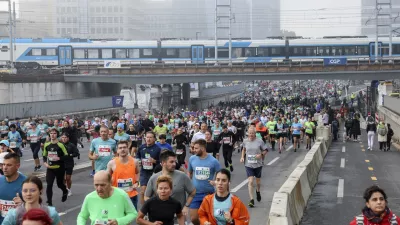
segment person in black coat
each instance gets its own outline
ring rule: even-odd
[[[353,137],[353,141],[356,142],[358,140],[358,136],[361,135],[361,131],[359,118],[356,114],[352,122],[352,124],[351,133]]]
[[[64,121],[62,131],[61,129],[61,133],[67,133],[69,136],[69,141],[75,145],[76,147],[78,142],[77,133],[77,128],[71,125],[69,121]]]
[[[66,176],[65,175],[66,184],[68,191],[68,197],[72,195],[71,189],[70,191],[72,184],[72,174],[74,165],[74,157],[78,157],[80,154],[78,149],[77,146],[69,141],[69,134],[67,133],[62,133],[61,137],[61,141],[64,145],[66,149],[68,154],[65,158],[64,160]]]
[[[388,122],[387,126],[388,130],[387,137],[387,150],[390,150],[391,140],[394,134],[394,133],[392,129],[390,124]]]

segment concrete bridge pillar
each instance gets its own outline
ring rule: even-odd
[[[190,90],[191,88],[189,83],[183,83],[182,86],[182,105],[185,107],[189,107],[190,103],[191,103],[191,99],[190,94],[191,90]]]
[[[172,98],[172,85],[168,84],[164,84],[162,87],[162,111],[165,112],[169,112],[167,111],[171,108]]]

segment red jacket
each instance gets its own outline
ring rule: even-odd
[[[249,225],[250,221],[250,216],[246,207],[240,200],[239,198],[234,195],[231,194],[232,201],[232,205],[230,209],[231,217],[233,218],[235,225]],[[214,216],[214,210],[213,201],[215,193],[211,195],[208,195],[204,198],[202,203],[198,211],[199,218],[200,220],[200,224],[202,225],[207,221],[211,223],[211,225],[217,225],[217,222]]]
[[[391,222],[390,222],[393,216],[393,214],[390,210],[390,213],[383,218],[382,222],[378,224],[369,222],[365,216],[364,217],[364,225],[391,225]],[[357,224],[357,220],[355,217],[354,220],[349,224],[352,225],[359,225]],[[400,220],[399,217],[396,216],[396,220],[398,224],[400,224]]]

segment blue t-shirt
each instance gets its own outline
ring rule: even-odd
[[[20,148],[20,147],[22,140],[20,133],[17,131],[13,132],[11,130],[8,134],[8,139],[10,143],[10,148]],[[15,146],[14,144],[13,142],[15,142]]]
[[[154,167],[160,163],[160,159],[159,157],[161,152],[161,148],[157,145],[155,144],[151,146],[146,146],[148,145],[144,144],[140,146],[136,156],[137,159],[141,160],[141,171],[153,171]],[[156,162],[155,164],[147,160],[150,158],[150,157],[157,161]]]
[[[30,143],[38,143],[39,139],[40,139],[41,133],[39,129],[36,129],[34,132],[31,128],[27,133],[27,137],[31,138],[30,139]]]
[[[300,123],[293,123],[292,126],[294,129],[293,130],[293,134],[296,135],[300,135],[300,129],[302,128],[302,124]],[[297,127],[298,130],[296,130]]]
[[[91,141],[90,151],[95,153],[95,154],[99,155],[99,157],[95,162],[95,171],[97,172],[101,170],[106,170],[108,162],[114,157],[114,153],[116,153],[116,141],[113,139],[109,139],[105,141],[100,138],[100,137],[95,139]]]
[[[2,224],[3,225],[16,225],[17,215],[16,216],[16,211],[17,210],[13,209],[9,211]],[[60,222],[60,218],[58,214],[58,213],[54,207],[47,206],[49,211],[50,216],[52,220],[52,225],[58,225]]]
[[[194,185],[196,189],[196,193],[204,193],[202,194],[209,193],[214,193],[214,188],[209,182],[209,181],[214,179],[214,176],[216,172],[220,170],[220,165],[219,163],[213,156],[207,155],[207,157],[203,159],[195,155],[194,155],[190,157],[189,162],[189,172],[193,174],[193,178],[192,180]]]
[[[214,216],[217,221],[217,224],[220,225],[226,225],[227,223],[227,222],[224,216],[224,213],[229,212],[230,209],[232,205],[232,197],[230,193],[228,197],[225,201],[219,202],[214,195],[213,201],[214,205],[213,210],[214,208]]]
[[[158,142],[156,144],[161,150],[166,149],[172,151],[173,151],[173,150],[172,146],[168,143],[160,144],[162,143]]]
[[[48,134],[47,136],[47,131],[49,128],[47,124],[38,124],[37,127],[40,131],[40,133],[42,136],[41,140],[42,139],[43,139],[47,138]]]
[[[9,182],[7,181],[5,176],[0,176],[0,209],[2,209],[15,208],[16,206],[13,201],[12,201],[15,196],[16,198],[16,193],[19,193],[19,196],[22,197],[22,192],[21,194],[22,187],[22,183],[26,180],[26,176],[20,173],[19,174],[18,178],[14,181],[13,182]],[[8,211],[1,211],[0,218],[0,224],[2,224],[4,217],[7,215]]]
[[[122,141],[128,141],[130,140],[130,136],[124,132],[123,134],[122,132],[122,135],[117,134],[119,133],[115,134],[114,138],[117,142]]]
[[[7,126],[0,126],[0,130],[1,134],[7,134],[9,130],[9,127]]]

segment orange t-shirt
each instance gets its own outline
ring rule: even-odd
[[[112,186],[119,188],[123,190],[131,197],[138,195],[137,189],[132,187],[136,182],[137,181],[136,176],[136,167],[134,158],[130,156],[127,157],[129,157],[129,161],[125,164],[121,163],[118,157],[114,158],[116,166],[114,171],[112,175]]]

